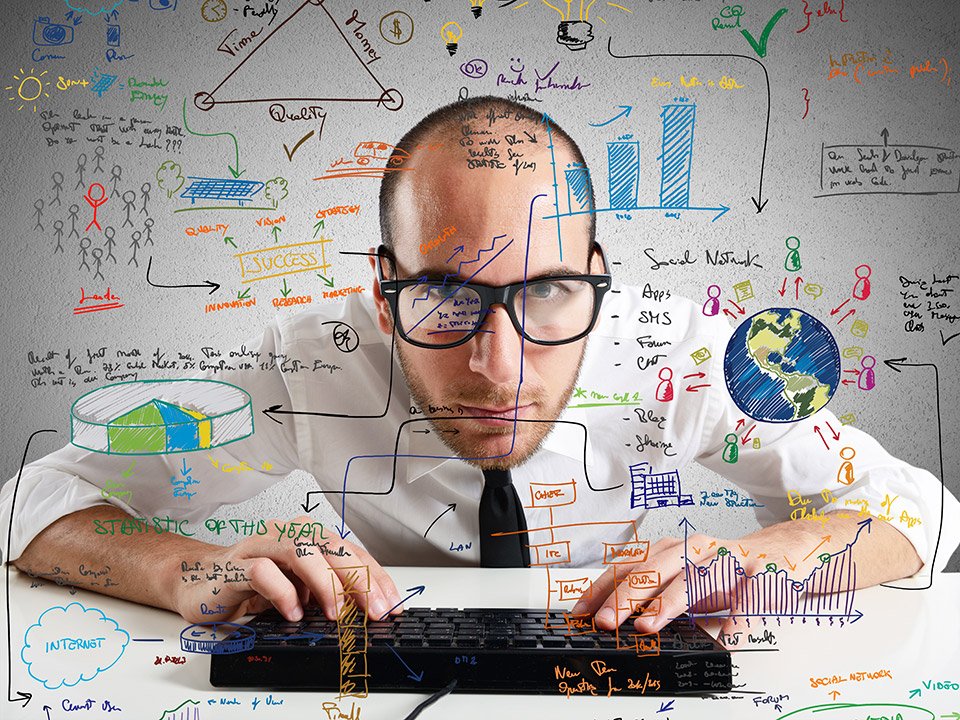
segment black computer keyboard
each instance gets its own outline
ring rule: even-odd
[[[308,607],[301,622],[288,622],[273,609],[261,613],[245,626],[256,633],[250,649],[222,654],[212,650],[210,679],[212,686],[335,691],[361,696],[369,691],[425,692],[440,689],[456,678],[458,691],[473,692],[585,695],[697,694],[727,692],[733,688],[730,653],[684,616],[673,621],[657,635],[638,635],[630,617],[616,634],[572,625],[561,611],[550,611],[548,621],[543,610],[487,608],[483,609],[407,608],[401,615],[378,622],[355,619],[349,631],[326,619],[317,607]]]

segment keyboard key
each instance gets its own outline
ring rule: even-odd
[[[541,640],[541,644],[546,648],[557,648],[566,647],[567,641],[566,637],[557,637],[544,635]]]

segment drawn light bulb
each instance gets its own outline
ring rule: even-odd
[[[594,39],[592,32],[592,24],[585,21],[561,21],[558,26],[557,37],[557,42],[565,46],[572,51],[583,50],[589,42]]]
[[[452,57],[457,52],[459,40],[462,38],[463,33],[462,29],[458,23],[454,21],[450,21],[442,26],[440,32],[441,37],[446,44],[446,48]]]
[[[479,19],[482,13],[482,7],[485,0],[470,0],[471,11],[476,19]]]

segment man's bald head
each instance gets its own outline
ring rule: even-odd
[[[379,202],[381,237],[382,243],[392,250],[395,246],[397,225],[394,213],[400,189],[408,175],[437,167],[437,163],[422,161],[439,153],[445,166],[470,168],[481,174],[490,173],[522,177],[532,162],[544,162],[541,156],[548,151],[547,133],[541,113],[523,104],[504,98],[492,96],[478,96],[442,106],[423,118],[401,138],[395,146],[406,155],[393,151],[388,168],[402,168],[385,174],[380,187]],[[587,167],[578,145],[551,119],[550,132],[557,155],[557,173],[560,177],[568,164]],[[589,217],[589,240],[595,238],[595,219],[592,213]],[[595,207],[592,184],[588,182],[589,208]],[[538,142],[531,142],[532,135]]]

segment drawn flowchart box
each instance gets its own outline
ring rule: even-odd
[[[820,194],[815,197],[856,194],[936,194],[960,192],[960,155],[948,148],[916,145],[821,145]]]

